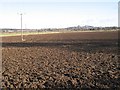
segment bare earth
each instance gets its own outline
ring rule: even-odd
[[[9,87],[12,88],[66,88],[120,88],[120,64],[118,58],[119,57],[118,52],[118,32],[116,31],[112,31],[110,32],[94,32],[64,33],[48,34],[40,35],[36,35],[24,36],[24,37],[26,41],[22,42],[21,43],[21,38],[20,36],[8,37],[3,37],[2,40],[2,66],[3,64],[2,71],[2,78],[3,76],[2,84],[3,88]]]

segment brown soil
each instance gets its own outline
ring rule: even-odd
[[[20,36],[12,37],[6,37],[2,38],[2,65],[3,63],[2,74],[3,78],[2,83],[3,88],[9,87],[12,88],[120,88],[120,67],[118,57],[118,32],[81,32],[77,33],[64,33],[54,34],[36,35],[24,36],[24,37],[26,41],[22,42],[21,43],[21,38]]]

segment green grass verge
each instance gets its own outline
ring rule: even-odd
[[[29,35],[42,34],[48,34],[61,33],[67,33],[80,32],[105,32],[118,31],[116,30],[96,30],[92,31],[69,31],[55,32],[23,32],[23,35]],[[0,37],[13,36],[20,36],[21,34],[21,32],[16,32],[18,33],[12,32],[14,33],[0,33]]]

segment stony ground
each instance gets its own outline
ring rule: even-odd
[[[78,32],[80,33],[67,33],[55,34],[37,35],[25,36],[23,37],[27,40],[23,42],[21,42],[20,36],[14,37],[5,37],[1,39],[3,39],[2,46],[2,65],[3,63],[2,72],[2,78],[3,76],[2,84],[3,88],[9,87],[12,88],[66,88],[120,88],[120,65],[118,57],[119,57],[118,52],[118,32],[91,32],[87,33],[87,32],[82,33]]]

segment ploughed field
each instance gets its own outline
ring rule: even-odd
[[[112,31],[110,32],[82,32],[64,33],[37,35],[32,35],[24,36],[25,41],[22,42],[20,36],[8,37],[3,37],[2,40],[2,78],[3,76],[2,84],[3,88],[9,87],[12,88],[120,88],[120,67],[118,57],[119,57],[118,52],[118,32],[116,31]]]

